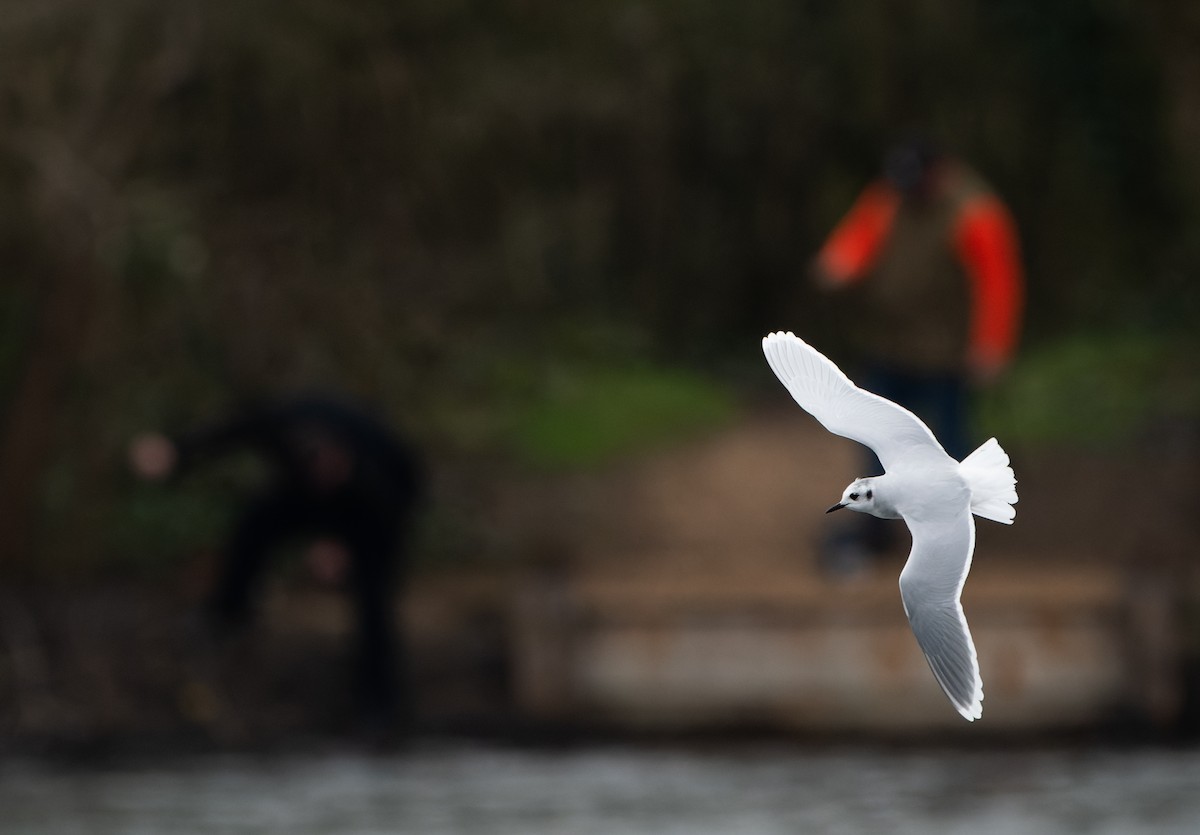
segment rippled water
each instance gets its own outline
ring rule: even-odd
[[[487,835],[650,833],[767,835],[777,833],[969,833],[973,835],[1048,835],[1054,833],[1200,833],[1200,752],[1151,750],[981,751],[815,751],[786,748],[743,748],[701,752],[671,749],[601,748],[558,752],[469,747],[432,747],[392,757],[340,754],[332,756],[208,757],[156,764],[81,770],[27,761],[0,762],[0,833],[401,833]]]

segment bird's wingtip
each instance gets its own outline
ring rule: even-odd
[[[977,682],[976,689],[976,693],[971,703],[965,707],[957,704],[955,706],[959,713],[969,722],[974,722],[981,719],[983,706],[984,695],[981,684]]]
[[[790,333],[785,335],[785,333],[781,331],[775,331],[768,334],[762,338],[762,346],[765,353],[772,345],[783,340],[786,336],[790,336]]]
[[[792,331],[772,331],[765,336],[764,335],[762,342],[765,345],[771,342],[775,342],[785,340],[797,339]]]
[[[955,706],[961,716],[969,722],[974,722],[981,719],[982,715],[982,704],[980,699],[972,705],[967,707]]]

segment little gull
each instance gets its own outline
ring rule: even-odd
[[[983,692],[976,652],[960,600],[975,545],[974,515],[1010,525],[1015,517],[1016,481],[1008,456],[993,437],[959,463],[947,454],[926,425],[907,409],[856,386],[829,359],[790,332],[774,332],[762,340],[769,366],[799,404],[830,431],[871,447],[886,471],[884,475],[855,479],[827,512],[845,508],[883,518],[903,518],[912,534],[912,548],[899,580],[902,602],[914,634],[939,684],[959,713],[971,722],[981,717]]]

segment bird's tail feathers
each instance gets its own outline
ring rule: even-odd
[[[970,509],[976,516],[1011,525],[1015,517],[1015,509],[1012,505],[1018,501],[1015,475],[1009,463],[1010,459],[995,438],[991,438],[968,456],[959,465],[959,469],[971,492]]]

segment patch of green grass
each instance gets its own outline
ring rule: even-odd
[[[614,459],[727,423],[735,411],[733,394],[714,381],[686,371],[639,365],[622,368],[578,367],[555,369],[531,404],[517,415],[512,432],[512,447],[523,462],[542,469],[583,469],[604,464]]]
[[[1035,349],[1020,360],[1004,385],[980,398],[978,421],[987,432],[1018,440],[1093,445],[1123,440],[1156,419],[1200,419],[1200,364],[1194,339],[1178,335],[1134,332],[1130,333],[1075,336]]]

